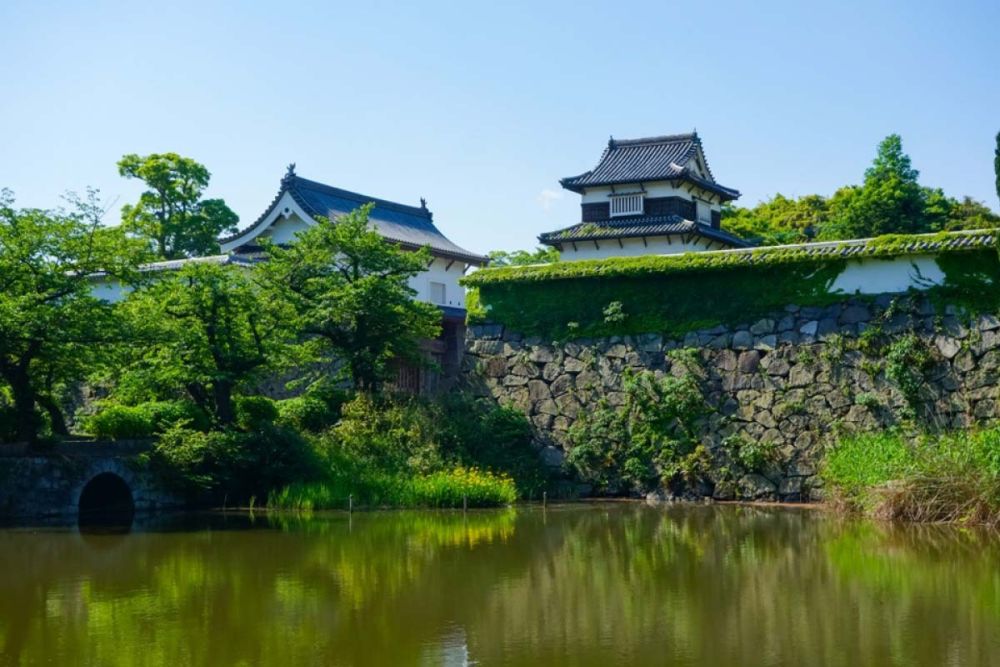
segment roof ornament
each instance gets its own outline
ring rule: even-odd
[[[429,219],[433,219],[433,214],[429,210],[427,206],[427,202],[425,198],[421,196],[420,201],[420,206],[421,210],[425,212]]]
[[[295,178],[296,176],[295,171],[296,163],[292,162],[287,167],[286,173],[282,179],[282,183],[285,183]]]
[[[608,148],[613,148],[615,144],[614,140],[613,135],[609,135]]]

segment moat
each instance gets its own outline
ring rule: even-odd
[[[210,513],[149,518],[138,515],[131,530],[15,527],[0,530],[0,664],[141,665],[145,664],[384,665],[989,665],[1000,664],[1000,536],[943,526],[895,526],[840,519],[816,509],[725,505],[650,506],[623,502],[521,507],[497,511],[332,513],[315,515]]]

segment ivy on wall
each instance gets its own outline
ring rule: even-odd
[[[888,236],[866,241],[807,246],[763,248],[736,252],[709,252],[578,261],[482,270],[463,279],[464,284],[475,289],[472,302],[483,305],[469,311],[473,319],[486,317],[523,333],[553,340],[655,332],[676,335],[717,325],[750,322],[791,304],[822,307],[851,296],[829,291],[850,260],[936,253],[938,263],[945,275],[944,285],[926,290],[940,299],[980,312],[1000,307],[1000,267],[995,236],[988,232],[908,236]]]

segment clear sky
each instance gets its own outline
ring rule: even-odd
[[[829,194],[840,185],[859,181],[882,137],[898,131],[925,185],[942,187],[950,196],[970,195],[998,209],[992,163],[995,133],[1000,129],[1000,1],[730,2],[408,2],[60,2],[0,1],[0,185],[14,189],[21,206],[55,207],[62,191],[97,186],[116,209],[137,197],[140,187],[119,178],[114,164],[122,154],[174,151],[201,161],[213,172],[210,195],[223,197],[248,225],[273,198],[287,163],[295,161],[299,175],[374,196],[415,204],[424,195],[442,232],[472,251],[531,247],[537,234],[578,222],[578,196],[560,189],[557,179],[593,168],[610,134],[622,138],[698,130],[718,182],[742,191],[745,206],[774,194]]]

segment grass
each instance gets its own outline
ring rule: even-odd
[[[828,454],[823,475],[836,501],[841,507],[877,518],[922,522],[941,522],[1000,526],[1000,427],[969,431],[911,436],[895,431],[861,435],[843,440]]]
[[[517,488],[510,477],[470,468],[459,467],[427,474],[407,475],[379,472],[333,475],[329,481],[292,484],[270,495],[268,506],[273,508],[303,510],[342,509],[347,507],[349,497],[353,497],[354,506],[362,507],[426,508],[495,507],[512,504],[517,498]]]

